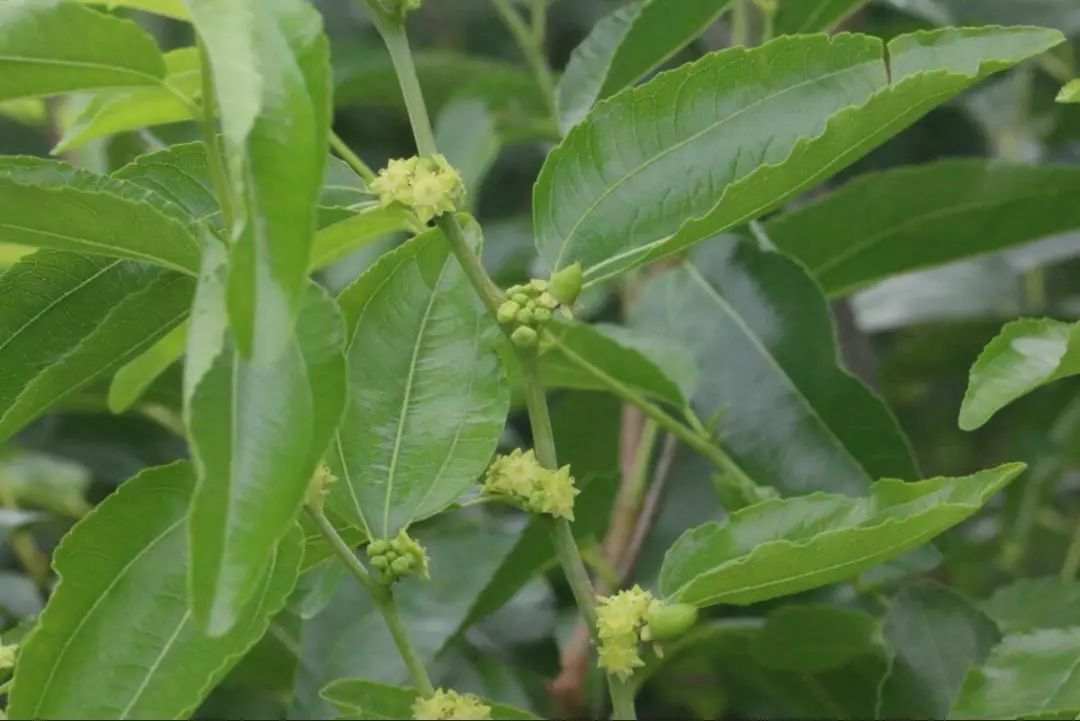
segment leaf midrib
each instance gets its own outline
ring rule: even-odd
[[[163,78],[148,73],[123,66],[111,65],[89,61],[63,60],[51,58],[25,57],[8,55],[0,55],[0,62],[8,62],[35,65],[54,66],[108,71],[150,80],[146,85],[162,83]],[[124,87],[122,84],[115,87]]]

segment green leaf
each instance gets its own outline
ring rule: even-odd
[[[193,276],[198,270],[201,244],[187,215],[171,204],[143,189],[106,176],[98,176],[62,163],[31,158],[1,158],[0,163],[0,241],[152,263]]]
[[[7,499],[15,506],[45,509],[68,517],[80,518],[92,508],[85,498],[91,482],[91,475],[88,469],[76,463],[56,457],[32,452],[23,452],[4,458],[0,463],[0,497]]]
[[[800,604],[783,607],[769,615],[760,633],[755,636],[751,644],[751,652],[757,662],[769,668],[784,671],[817,672],[839,667],[862,656],[876,652],[880,643],[880,621],[866,612],[824,604]]]
[[[1064,581],[1056,577],[1020,580],[997,590],[990,599],[982,604],[982,610],[996,622],[1003,632],[1008,634],[1034,630],[1080,626],[1080,581]]]
[[[877,718],[945,718],[970,667],[982,663],[1000,636],[992,621],[960,595],[942,588],[914,587],[903,590],[892,599],[885,620],[885,637],[891,652],[888,670],[879,690]]]
[[[240,656],[262,636],[270,618],[283,604],[294,583],[300,558],[299,532],[292,533],[278,548],[245,615],[245,622],[227,635],[214,639],[205,635],[193,624],[186,596],[187,559],[185,526],[194,479],[190,464],[182,462],[145,471],[128,482],[72,529],[55,552],[54,565],[61,579],[36,628],[21,650],[8,713],[18,718],[186,718]]]
[[[292,525],[309,481],[336,430],[345,396],[343,333],[337,308],[321,289],[310,285],[293,338],[275,361],[245,360],[233,349],[226,326],[225,297],[225,250],[215,242],[207,246],[205,269],[193,304],[184,377],[185,418],[199,479],[190,519],[192,608],[195,619],[214,636],[225,633],[243,620],[241,613],[255,591],[276,544]]]
[[[97,94],[83,109],[52,150],[53,154],[61,154],[98,138],[147,127],[190,120],[201,90],[200,66],[197,48],[189,47],[168,52],[164,56],[166,73],[161,85],[130,88]]]
[[[791,35],[815,33],[830,30],[838,25],[866,4],[868,0],[802,0],[794,2],[780,2],[774,21],[774,32],[779,35]]]
[[[1080,103],[1080,78],[1070,82],[1063,87],[1055,99],[1059,103]]]
[[[490,460],[508,415],[509,399],[502,367],[492,349],[499,334],[439,231],[431,229],[383,257],[339,297],[348,330],[349,396],[341,433],[328,460],[341,481],[332,491],[333,509],[374,538],[388,538],[415,521],[440,512],[475,482]],[[479,227],[470,220],[465,230],[473,245],[480,245]]]
[[[744,605],[839,582],[914,548],[974,514],[994,494],[1024,470],[1024,464],[1010,464],[961,478],[940,477],[912,483],[887,478],[872,485],[868,496],[855,498],[822,492],[796,498],[769,500],[735,512],[724,523],[708,523],[686,532],[666,554],[660,580],[661,589],[668,599],[705,606],[721,603]]]
[[[972,367],[968,387],[960,412],[959,425],[962,430],[973,430],[982,426],[997,412],[1012,402],[1055,380],[1080,374],[1080,323],[1069,324],[1049,319],[1021,319],[1005,325],[1000,334],[990,341]]]
[[[187,276],[132,262],[45,249],[25,258],[0,277],[0,368],[0,439],[6,439],[67,395],[121,366],[144,352],[187,316],[195,282]]]
[[[1008,719],[1042,717],[1072,717],[1080,712],[1080,675],[1077,670],[1080,659],[1080,626],[1008,635],[991,653],[985,665],[968,673],[958,698],[948,717],[958,719],[981,718]]]
[[[126,182],[130,186],[137,186],[171,202],[196,221],[210,221],[217,225],[220,221],[220,211],[207,164],[205,149],[202,141],[173,145],[161,151],[139,156],[131,162],[113,172],[112,177]]]
[[[187,324],[182,322],[161,338],[140,355],[129,362],[117,371],[113,378],[109,388],[107,401],[109,409],[114,413],[123,413],[132,407],[155,380],[183,355],[187,340]]]
[[[724,237],[700,247],[690,261],[650,281],[630,316],[631,326],[665,338],[691,352],[701,370],[692,404],[700,417],[716,425],[716,432],[737,464],[754,481],[794,495],[820,489],[860,494],[873,479],[883,477],[915,478],[919,475],[906,441],[888,407],[840,366],[831,317],[821,291],[801,266],[778,253],[760,250],[754,244]]]
[[[77,0],[85,4],[103,6],[109,9],[118,8],[128,8],[164,16],[179,20],[186,20],[190,17],[182,0]]]
[[[720,17],[730,4],[730,0],[642,0],[625,5],[600,21],[572,55],[557,88],[557,101],[560,128],[564,134],[580,122],[597,102],[633,84],[677,53]]]
[[[315,207],[324,174],[331,110],[329,47],[318,12],[303,0],[239,0],[225,4],[214,0],[185,0],[209,57],[225,143],[236,223],[229,277],[228,305],[231,330],[241,355],[273,362],[286,350],[304,296],[316,218]]]
[[[311,255],[311,267],[315,269],[327,267],[355,250],[366,247],[378,240],[394,233],[420,230],[417,219],[410,211],[399,205],[384,207],[371,205],[339,221],[320,228],[314,237]]]
[[[133,22],[113,17],[65,0],[9,0],[0,5],[0,100],[24,97],[37,97],[82,90],[158,84],[165,74],[164,61],[153,39]]]
[[[844,295],[866,285],[900,273],[1004,249],[1028,241],[1080,227],[1080,208],[1074,199],[1080,195],[1080,168],[1073,166],[1032,165],[982,159],[941,161],[925,165],[863,175],[819,200],[770,220],[764,226],[767,234],[779,249],[803,262],[831,296]]]
[[[735,48],[710,55],[600,104],[548,157],[534,190],[534,224],[539,254],[553,272],[580,260],[588,285],[691,245],[742,222],[759,217],[801,191],[823,181],[951,97],[994,71],[1002,70],[1062,42],[1060,32],[1035,28],[943,29],[897,37],[885,47],[877,38],[859,35],[781,37],[756,49]]]
[[[331,703],[343,714],[342,718],[387,719],[413,718],[412,705],[420,696],[415,689],[388,685],[359,679],[340,679],[328,685],[322,692],[322,696]],[[495,719],[522,720],[537,719],[540,718],[526,711],[484,699],[484,703],[491,707],[491,718]]]
[[[470,206],[475,207],[483,181],[498,155],[501,143],[496,126],[496,121],[487,104],[479,98],[462,97],[451,101],[441,110],[435,125],[436,144],[453,168],[458,170],[462,177]]]

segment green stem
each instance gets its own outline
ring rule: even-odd
[[[750,19],[749,4],[752,0],[734,0],[731,17],[730,34],[730,42],[731,46],[747,46],[750,40]]]
[[[553,118],[556,114],[556,106],[555,102],[556,86],[553,73],[544,55],[542,44],[542,32],[528,27],[519,13],[513,8],[508,0],[491,0],[494,7],[513,36],[527,62],[530,66],[548,109]],[[534,24],[536,15],[534,10]]]
[[[469,280],[491,314],[496,314],[498,307],[505,299],[505,294],[492,280],[485,270],[479,257],[470,246],[458,219],[453,213],[445,213],[436,220],[437,225],[441,229],[449,244],[451,249]]]
[[[609,678],[609,682],[613,704],[613,712],[612,719],[618,721],[628,720],[632,721],[636,720],[636,712],[634,703],[635,687],[632,682],[613,679]]]
[[[335,132],[331,131],[329,137],[329,143],[331,147],[341,158],[345,162],[369,184],[377,178],[376,173],[355,153],[351,150],[348,146]]]
[[[223,224],[228,234],[232,234],[234,218],[231,190],[223,163],[224,154],[222,150],[214,113],[215,99],[211,61],[203,43],[197,37],[197,43],[200,59],[202,109],[200,121],[201,132],[207,158],[209,172],[222,213]]]
[[[322,512],[310,506],[304,507],[320,532],[329,543],[332,549],[345,566],[357,579],[370,595],[381,613],[413,682],[421,696],[428,697],[434,694],[434,688],[427,673],[422,660],[413,646],[401,621],[393,595],[389,588],[373,579],[365,567]]]

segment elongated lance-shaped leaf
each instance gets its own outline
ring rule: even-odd
[[[774,21],[774,32],[779,35],[791,35],[815,33],[832,29],[866,4],[869,0],[811,0],[813,1],[780,2]]]
[[[731,0],[638,0],[620,8],[599,22],[572,55],[557,90],[560,129],[564,133],[581,121],[597,102],[636,82],[687,45],[721,15],[731,5]]]
[[[118,8],[127,8],[160,15],[179,20],[186,20],[190,18],[183,0],[77,0],[84,4],[102,6],[109,9]]]
[[[113,17],[66,0],[9,0],[0,5],[0,99],[47,96],[66,92],[104,88],[146,85],[158,85],[165,74],[165,65],[155,41],[134,22]]]
[[[288,350],[293,326],[304,297],[311,246],[316,223],[315,207],[324,172],[331,110],[331,84],[328,42],[318,13],[305,0],[237,0],[225,4],[214,0],[185,0],[209,58],[225,144],[235,218],[228,296],[230,328],[242,356],[273,360]]]
[[[199,268],[200,240],[190,218],[179,208],[147,190],[110,177],[93,174],[59,162],[28,158],[2,158],[0,162],[0,241],[147,262],[194,276]]]
[[[332,490],[335,511],[376,538],[388,538],[412,522],[442,510],[477,480],[491,458],[508,413],[509,400],[503,371],[492,349],[499,333],[458,265],[449,254],[441,231],[434,230],[421,234],[382,258],[339,297],[348,330],[349,397],[341,431],[328,459],[341,481]],[[470,241],[479,246],[479,228],[471,219],[465,224]]]
[[[721,603],[745,605],[842,581],[918,546],[974,514],[994,494],[1024,470],[1024,464],[1010,464],[961,478],[940,477],[912,483],[887,478],[873,485],[868,496],[859,498],[820,493],[795,498],[770,500],[735,512],[723,523],[711,522],[686,532],[666,553],[659,583],[664,594],[673,600],[705,606]]]
[[[195,284],[188,276],[133,262],[44,249],[25,258],[0,277],[0,381],[0,439],[6,439],[49,408],[86,384],[116,369],[145,351],[187,316]]]
[[[1080,711],[1080,627],[1046,629],[1008,636],[993,650],[984,665],[969,672],[949,716],[954,719],[992,718],[997,719],[1036,718],[1074,718]]]
[[[182,357],[187,341],[187,323],[181,323],[117,371],[110,384],[107,400],[108,407],[114,413],[122,413],[132,407],[154,382],[174,363]]]
[[[841,295],[892,275],[995,251],[1080,227],[1080,168],[1073,166],[1036,166],[993,160],[951,160],[863,175],[819,200],[765,222],[766,233],[779,249],[803,261],[831,297]]]
[[[692,245],[738,223],[761,216],[795,194],[822,181],[900,131],[933,108],[995,70],[1004,69],[1062,42],[1060,32],[1035,28],[942,29],[897,37],[885,47],[879,39],[860,35],[782,37],[753,50],[736,48],[713,54],[603,102],[549,156],[534,189],[534,223],[539,253],[553,271],[581,261],[587,285]]]
[[[186,594],[188,560],[185,528],[194,482],[193,468],[185,461],[166,466],[147,470],[127,482],[73,528],[54,553],[54,566],[61,579],[35,629],[20,651],[8,712],[16,718],[187,718],[232,665],[264,634],[270,617],[283,606],[295,583],[301,552],[298,528],[278,545],[239,626],[220,638],[209,638],[194,625]]]
[[[341,679],[328,685],[322,692],[322,696],[347,717],[356,716],[371,719],[400,719],[413,717],[412,705],[422,697],[416,689],[395,686],[358,679]],[[481,699],[491,710],[491,718],[514,720],[529,720],[540,718],[528,712],[505,704]]]
[[[1007,324],[999,335],[989,343],[972,367],[967,391],[961,407],[959,425],[963,430],[973,430],[983,425],[1002,408],[1023,396],[1053,381],[1080,374],[1080,323],[1070,324],[1050,319],[1022,319]]]
[[[209,243],[192,311],[184,379],[185,420],[199,478],[190,520],[192,612],[197,622],[215,636],[226,632],[242,621],[242,611],[253,595],[278,541],[290,528],[303,500],[305,489],[337,427],[346,393],[341,319],[333,302],[318,287],[310,285],[295,334],[285,351],[270,361],[258,358],[246,362],[234,349],[227,328],[225,304],[225,249],[215,242]]]
[[[164,55],[166,74],[160,85],[128,88],[98,93],[82,110],[53,149],[53,154],[60,154],[83,145],[92,140],[114,134],[153,126],[190,120],[200,94],[201,84],[198,49],[189,47],[170,51]]]
[[[772,486],[789,495],[821,490],[860,494],[874,478],[919,476],[905,437],[885,404],[841,367],[831,318],[822,292],[801,266],[780,254],[759,249],[755,244],[724,236],[698,248],[689,261],[653,280],[630,315],[631,325],[667,339],[690,352],[701,369],[692,403],[700,418],[715,425],[715,432],[744,473],[760,485]]]

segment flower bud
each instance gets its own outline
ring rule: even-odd
[[[390,548],[388,541],[381,539],[377,539],[368,544],[367,550],[368,556],[375,556],[385,554]]]
[[[395,17],[403,20],[408,13],[420,9],[422,5],[422,0],[375,0],[376,5],[385,12]]]
[[[521,308],[517,303],[512,300],[508,300],[500,305],[497,311],[497,319],[500,324],[508,324],[514,321],[516,315]]]
[[[538,336],[536,330],[524,325],[516,328],[511,335],[512,342],[518,347],[524,349],[535,347],[538,341]]]
[[[553,275],[550,281],[549,291],[552,297],[560,303],[567,306],[572,306],[580,294],[583,283],[583,270],[579,261],[564,268]]]
[[[698,608],[694,605],[682,603],[660,604],[653,607],[648,611],[646,618],[647,625],[642,634],[644,640],[664,641],[676,639],[681,636],[694,626],[698,617]]]
[[[530,308],[526,307],[520,309],[515,316],[515,321],[522,325],[532,325],[534,316],[533,312]]]
[[[417,698],[412,707],[413,719],[419,721],[436,720],[466,720],[491,721],[491,708],[475,695],[469,694],[460,694],[452,690],[446,691],[438,688],[433,695],[427,698]]]

